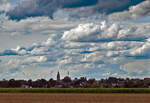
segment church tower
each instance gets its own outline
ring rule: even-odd
[[[57,81],[60,81],[60,74],[58,70],[57,77]]]

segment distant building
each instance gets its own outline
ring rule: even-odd
[[[58,88],[62,88],[63,87],[62,82],[60,79],[60,74],[58,70],[57,77],[57,81],[55,86],[53,87]]]
[[[60,74],[58,70],[57,77],[57,82],[60,81]]]
[[[27,85],[23,84],[22,83],[21,88],[32,88],[32,86]]]

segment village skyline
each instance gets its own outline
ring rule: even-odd
[[[87,79],[86,77],[75,78],[73,79],[68,75],[61,79],[61,74],[60,76],[59,70],[56,76],[56,79],[50,78],[49,80],[41,79],[34,80],[34,81],[30,79],[28,80],[17,80],[13,79],[7,80],[4,79],[0,81],[0,88],[150,88],[150,78],[138,79],[140,78],[121,78],[111,77],[103,79],[100,79],[96,80],[95,78],[91,78]]]

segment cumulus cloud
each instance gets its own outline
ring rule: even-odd
[[[150,72],[149,71],[148,67],[150,66],[149,61],[149,59],[145,60],[137,60],[127,63],[126,64],[121,66],[120,68],[130,74],[133,73],[138,74],[140,74],[147,75],[145,74]]]
[[[148,16],[150,15],[150,0],[147,0],[137,5],[133,6],[130,7],[129,10],[127,10],[123,12],[115,13],[109,16],[111,18],[117,18],[115,17],[120,18],[126,19],[131,18],[137,18],[141,17]]]
[[[5,50],[11,48],[15,48],[19,43],[21,47],[22,46],[26,46],[25,47],[34,43],[34,42],[36,43],[41,42],[47,39],[49,36],[50,35],[56,34],[58,37],[56,38],[59,38],[62,32],[63,32],[77,26],[79,22],[80,21],[75,20],[71,20],[66,18],[56,18],[52,20],[47,17],[41,17],[29,18],[19,21],[8,20],[8,18],[6,15],[2,14],[1,16],[0,14],[0,44],[5,44],[0,46],[2,47],[0,49]],[[30,38],[35,38],[33,39],[28,39]],[[6,42],[8,41],[12,43],[10,43]],[[81,20],[80,22],[82,22]],[[25,39],[22,39],[23,38]]]
[[[16,35],[12,33],[14,33],[22,35],[23,34],[29,35],[31,33],[32,35],[34,31],[37,32],[42,32],[41,35],[45,30],[45,34],[47,30],[48,33],[52,33],[54,31],[60,30],[59,31],[62,29],[68,29],[74,26],[73,22],[71,25],[70,23],[72,22],[68,23],[70,24],[69,26],[67,22],[66,24],[67,20],[67,19],[52,20],[47,17],[38,17],[36,18],[30,18],[23,20],[22,20],[18,22],[19,21],[5,20],[1,25],[1,29],[2,27],[1,33],[2,31],[5,32],[11,32],[12,35]],[[51,30],[48,30],[49,29]]]
[[[61,39],[66,41],[75,42],[77,43],[71,43],[66,45],[67,48],[73,48],[80,49],[81,51],[81,53],[93,54],[100,51],[99,55],[102,55],[108,57],[129,57],[140,58],[138,57],[145,58],[149,58],[150,56],[149,52],[148,52],[150,48],[149,43],[149,37],[150,39],[149,30],[150,27],[148,22],[148,24],[140,23],[140,25],[137,23],[124,23],[114,22],[116,23],[107,22],[103,21],[105,22],[97,23],[93,23],[81,24],[77,27],[69,31],[65,31]]]
[[[130,54],[134,56],[145,56],[149,57],[150,55],[149,50],[150,52],[150,42],[147,42],[140,47],[132,51]]]
[[[65,39],[68,40],[66,39],[71,40],[79,40],[81,37],[81,39],[87,36],[94,35],[95,35],[100,32],[101,29],[99,25],[94,25],[92,22],[91,24],[87,24],[81,25],[83,24],[80,25],[76,28],[69,31],[64,32],[64,34],[62,38],[63,39]],[[87,38],[86,39],[87,41]]]
[[[29,57],[26,59],[25,59],[23,63],[25,64],[28,63],[26,64],[30,63],[28,64],[33,63],[40,63],[48,61],[46,60],[48,59],[44,56],[37,56],[33,57]]]
[[[144,0],[137,0],[133,2],[132,0],[104,0],[71,0],[73,1],[67,0],[43,0],[24,0],[12,10],[7,13],[7,15],[9,15],[11,19],[15,19],[20,20],[28,17],[43,16],[48,16],[52,18],[53,18],[53,13],[60,9],[64,8],[67,9],[74,9],[82,7],[85,7],[79,12],[83,12],[81,13],[76,13],[77,15],[81,16],[93,15],[97,13],[111,14],[111,13],[119,11],[127,10],[131,5],[135,5],[143,1]],[[82,15],[79,15],[80,14]]]
[[[66,0],[60,1],[62,0],[43,0],[45,1],[41,0],[23,0],[22,2],[11,11],[7,14],[13,19],[20,19],[33,16],[48,16],[52,18],[53,13],[58,9],[61,8],[69,8],[78,7],[91,5],[96,4],[97,0],[71,0],[73,1]],[[24,11],[24,13],[21,12]]]
[[[9,0],[0,0],[0,12],[8,12],[11,8],[11,4],[10,4]]]
[[[149,28],[150,28],[149,24],[145,25],[145,24],[138,25],[128,24],[122,24],[118,22],[112,23],[106,23],[105,21],[98,24],[94,23],[81,24],[76,28],[72,29],[69,31],[65,31],[62,37],[63,40],[80,41],[95,42],[93,41],[99,42],[116,41],[141,41],[149,38]],[[127,25],[129,26],[126,26]]]
[[[134,60],[140,60],[144,59],[146,62],[150,57],[149,49],[150,47],[149,43],[150,33],[150,23],[138,23],[126,21],[127,22],[121,21],[101,21],[94,18],[94,20],[84,19],[77,20],[77,19],[56,18],[52,20],[47,17],[40,17],[32,18],[33,17],[18,21],[6,19],[1,22],[0,31],[0,43],[4,44],[0,46],[0,60],[2,60],[0,67],[0,76],[8,78],[8,77],[21,78],[40,78],[42,77],[47,78],[54,77],[56,72],[59,70],[63,73],[60,75],[66,76],[66,71],[70,71],[72,77],[78,77],[83,76],[99,78],[103,77],[114,76],[131,76],[134,70],[124,69],[131,66],[124,66],[129,63],[134,64]],[[138,69],[134,71],[137,72],[139,77],[145,73],[150,71]],[[12,39],[16,42],[15,47],[10,45],[10,48],[4,48],[8,45],[14,44],[11,40]],[[8,37],[7,41],[4,37]],[[32,43],[29,39],[33,39]],[[11,72],[15,70],[18,72]],[[148,74],[144,75],[147,76]],[[20,42],[17,41],[20,40]]]

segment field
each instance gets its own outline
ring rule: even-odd
[[[27,88],[29,89],[21,88],[1,88],[0,91],[0,93],[148,93],[149,95],[150,91],[150,88]]]
[[[44,93],[46,94],[36,93],[38,94],[30,93],[0,93],[0,103],[150,103],[150,94],[59,94],[53,93],[55,94],[50,94]]]
[[[0,88],[0,103],[150,103],[150,89],[148,88],[31,88],[27,89],[21,88]]]

